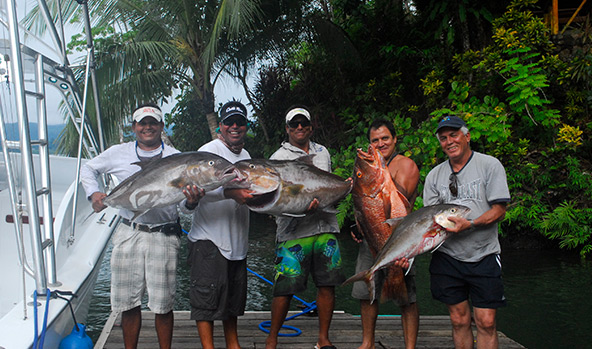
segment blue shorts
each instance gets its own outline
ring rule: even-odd
[[[506,300],[504,296],[504,289],[501,274],[501,260],[499,254],[492,254],[485,257],[481,260],[477,262],[462,262],[455,259],[442,252],[434,252],[430,263],[431,285],[431,291],[433,298],[442,302],[448,305],[454,305],[469,299],[474,307],[481,308],[495,309],[506,305]]]
[[[276,272],[273,295],[278,296],[292,295],[302,291],[306,290],[308,277],[310,273],[317,287],[334,286],[340,285],[346,279],[341,271],[342,261],[338,241],[334,234],[325,233],[308,237],[286,241],[278,244],[276,248],[275,268]]]

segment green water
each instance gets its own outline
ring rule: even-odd
[[[498,310],[498,329],[514,340],[529,348],[592,348],[592,299],[589,294],[592,287],[592,262],[580,260],[578,256],[538,250],[534,251],[502,251],[503,275],[508,306]],[[269,280],[273,277],[274,222],[265,216],[253,214],[250,235],[250,247],[247,266]],[[87,321],[89,336],[96,341],[109,314],[109,251],[106,256],[98,280]],[[416,257],[418,302],[421,315],[447,315],[446,307],[430,297],[428,268],[430,253]],[[269,310],[271,302],[271,286],[254,275],[249,273],[247,310],[258,311]],[[176,310],[189,310],[188,295],[188,269],[185,263],[186,251],[183,245],[179,271]],[[342,234],[340,241],[346,276],[353,275],[357,253],[357,245],[348,235]],[[350,297],[351,285],[336,288],[336,309],[359,315],[359,303]],[[314,302],[316,291],[311,281],[307,290],[297,296],[307,302]],[[389,302],[380,306],[381,314],[400,314],[398,307]],[[292,307],[295,311],[300,302],[293,300]]]

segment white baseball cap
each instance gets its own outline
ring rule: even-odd
[[[306,117],[309,121],[311,121],[311,117],[309,112],[305,109],[300,107],[298,107],[290,110],[286,115],[286,123],[289,123],[294,117],[298,115],[302,115]]]
[[[162,122],[163,119],[161,110],[157,108],[149,106],[144,106],[135,110],[133,114],[133,121],[139,122],[145,118],[146,117],[152,117],[158,121],[158,122]]]

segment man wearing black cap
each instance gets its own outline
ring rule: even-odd
[[[240,348],[237,330],[237,317],[244,314],[246,301],[247,283],[246,260],[248,245],[249,211],[247,206],[243,205],[248,198],[253,198],[248,189],[229,189],[219,188],[205,194],[194,207],[186,206],[193,215],[191,230],[188,235],[189,243],[189,252],[188,261],[191,267],[191,285],[190,289],[191,319],[195,320],[203,349],[214,348],[213,337],[213,320],[222,320],[227,348]],[[247,129],[247,111],[245,106],[237,101],[230,101],[220,108],[220,118],[218,138],[202,146],[198,151],[207,151],[221,156],[232,163],[250,158],[249,154],[243,147]]]
[[[315,348],[334,349],[329,338],[329,330],[335,303],[335,286],[341,284],[345,279],[341,271],[341,261],[338,240],[334,234],[340,232],[335,213],[315,211],[318,201],[314,199],[309,209],[311,213],[303,217],[276,217],[276,275],[274,285],[272,307],[272,316],[269,335],[266,340],[266,349],[277,347],[278,334],[288,311],[293,294],[306,290],[308,278],[311,274],[318,289],[316,302],[319,322],[318,338]],[[323,146],[310,140],[313,132],[310,112],[304,106],[292,106],[287,112],[285,117],[288,142],[283,142],[281,146],[269,159],[292,160],[311,155],[313,165],[325,171],[331,172],[331,160],[329,151]],[[289,274],[282,271],[298,268]]]
[[[470,208],[471,212],[468,218],[453,217],[448,220],[455,222],[455,227],[447,230],[455,233],[432,255],[430,267],[432,297],[448,305],[453,331],[453,337],[456,348],[473,348],[473,343],[469,297],[472,304],[477,332],[477,347],[482,348],[497,348],[498,342],[496,327],[496,309],[506,304],[501,276],[500,245],[498,239],[498,222],[504,218],[507,204],[510,200],[505,171],[501,163],[494,157],[473,151],[470,147],[470,133],[465,122],[457,116],[447,116],[439,122],[436,133],[442,149],[449,159],[432,169],[426,177],[423,194],[424,206],[448,203],[460,204]]]
[[[148,306],[155,314],[155,325],[160,348],[171,348],[174,318],[173,313],[176,285],[176,272],[180,242],[178,234],[181,230],[178,220],[177,204],[153,209],[132,221],[134,213],[124,209],[120,210],[121,223],[112,238],[113,246],[111,258],[111,304],[113,312],[121,312],[121,323],[125,348],[136,348],[142,320],[140,307],[144,293],[148,292]],[[132,129],[136,136],[136,141],[115,145],[84,164],[81,168],[81,181],[96,213],[107,207],[102,202],[107,195],[100,190],[98,179],[99,175],[108,173],[114,176],[121,182],[141,169],[134,163],[157,159],[178,153],[176,149],[163,143],[161,136],[164,126],[161,109],[153,103],[140,105],[133,113]],[[186,202],[191,205],[198,201],[200,194],[195,187],[195,191],[188,192]]]

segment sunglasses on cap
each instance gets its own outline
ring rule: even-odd
[[[458,193],[458,181],[457,174],[454,172],[452,172],[449,177],[449,189],[453,197],[457,197]]]
[[[299,125],[303,127],[304,128],[310,126],[311,126],[311,122],[309,120],[305,119],[306,120],[302,120],[298,121],[296,120],[288,122],[287,124],[289,128],[295,129],[299,127]]]
[[[247,120],[243,117],[239,115],[235,115],[227,118],[221,122],[226,126],[232,126],[235,124],[239,127],[246,126],[247,124]]]

